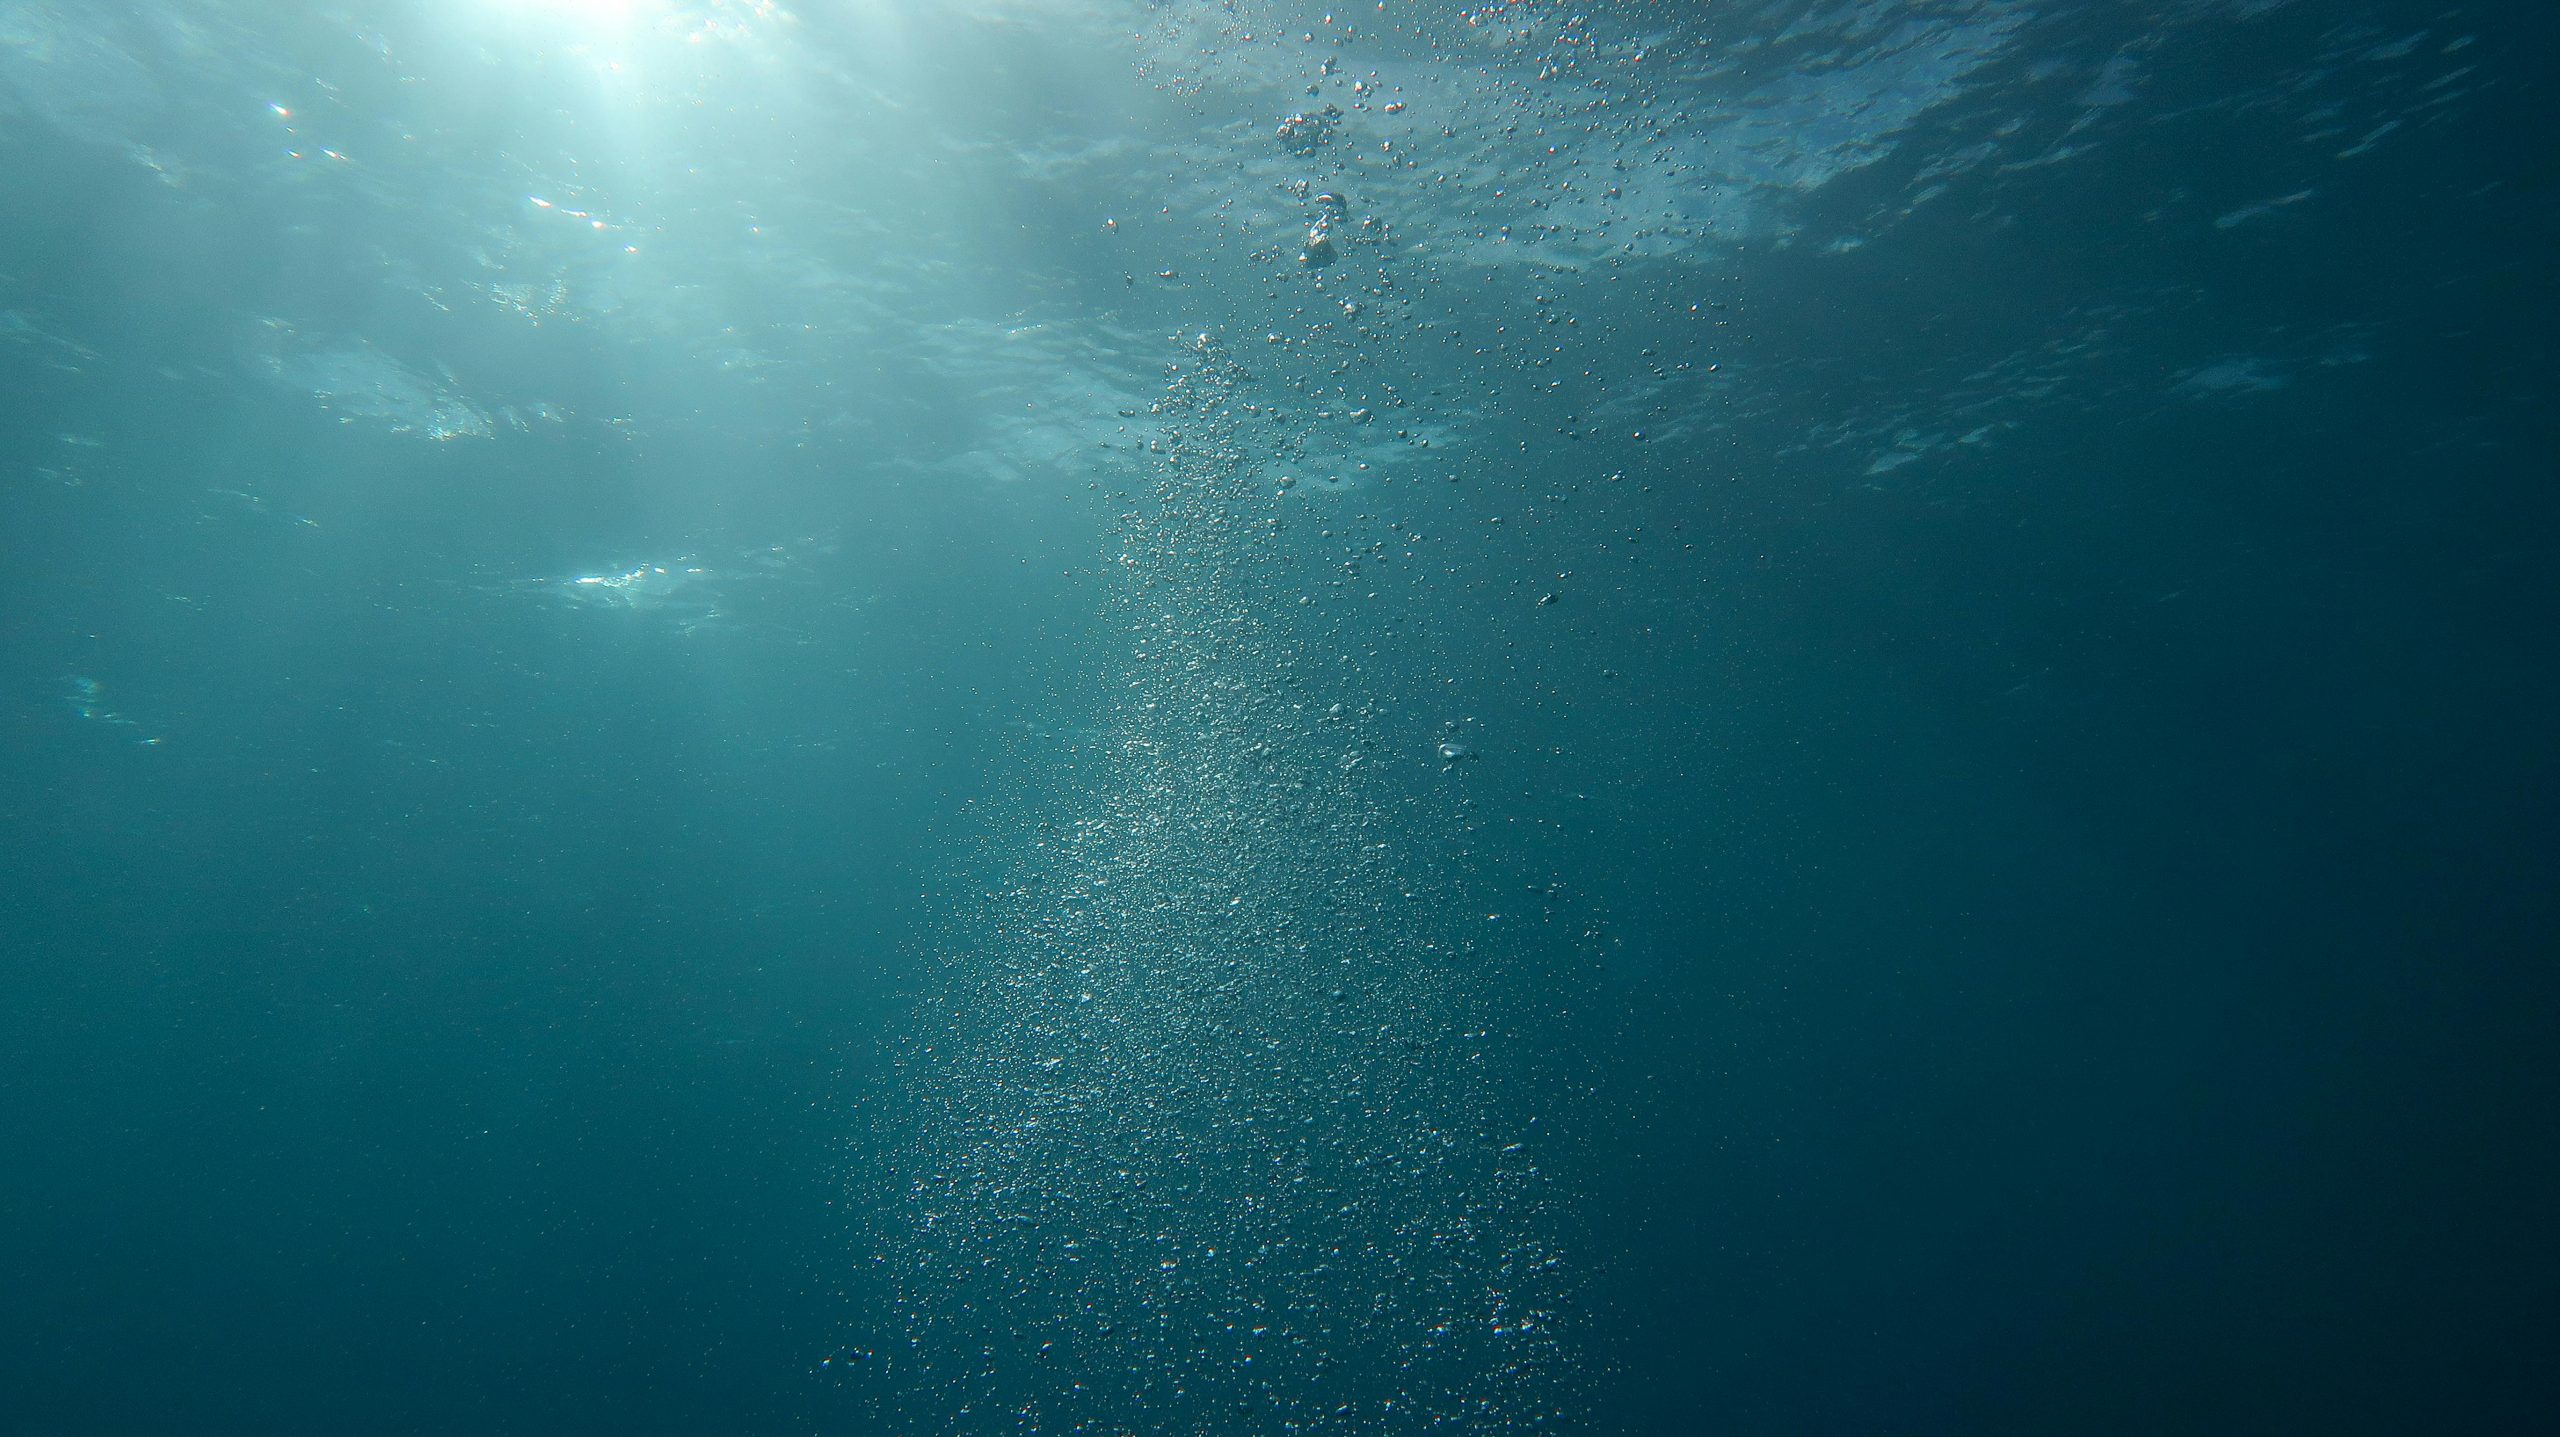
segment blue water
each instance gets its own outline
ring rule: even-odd
[[[1891,1433],[2531,1431],[2554,1404],[2554,693],[2555,11],[2391,0],[1297,5],[1246,0],[444,0],[0,1],[0,1430],[15,1433]]]

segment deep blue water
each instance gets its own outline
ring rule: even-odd
[[[2534,1431],[2555,1392],[2554,567],[2559,166],[2547,137],[2560,11],[2388,0],[1310,5],[1117,0],[0,4],[0,1431],[38,1433],[1953,1433]]]

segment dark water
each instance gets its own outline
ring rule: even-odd
[[[10,1432],[1788,1433],[2531,1431],[2554,1402],[2554,843],[2554,11],[2368,0],[1299,6],[1082,0],[96,5],[4,0],[0,47],[0,1427]]]

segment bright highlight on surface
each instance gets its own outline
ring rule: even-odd
[[[678,0],[476,0],[476,12],[489,24],[553,36],[568,43],[624,40],[649,31],[684,27],[691,7]]]
[[[695,44],[707,39],[733,40],[745,38],[754,27],[791,18],[774,0],[475,0],[476,12],[487,23],[541,31],[576,42],[627,38],[642,32],[654,32]]]
[[[613,29],[626,24],[648,5],[646,0],[498,0],[500,7],[521,13],[547,14],[586,24],[599,29]]]

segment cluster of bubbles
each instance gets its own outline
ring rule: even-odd
[[[1480,953],[1456,902],[1434,890],[1405,795],[1374,778],[1376,704],[1325,702],[1317,625],[1289,600],[1292,566],[1258,475],[1246,369],[1208,334],[1185,341],[1156,410],[1166,445],[1147,494],[1122,517],[1111,611],[1122,699],[1104,724],[1092,780],[1012,860],[954,938],[931,1026],[902,1058],[906,1104],[885,1135],[901,1169],[872,1203],[878,1225],[869,1258],[898,1318],[841,1354],[888,1422],[961,1433],[1537,1431],[1573,1408],[1568,1271],[1551,1243],[1552,1184],[1536,1164],[1544,1129],[1503,1099],[1504,1056],[1468,1003]]]

